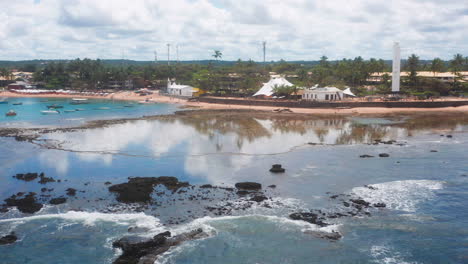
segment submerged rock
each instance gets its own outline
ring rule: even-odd
[[[180,182],[176,177],[161,176],[163,177],[141,177],[129,178],[129,182],[125,183],[113,185],[109,187],[109,191],[117,193],[117,201],[125,203],[134,203],[141,202],[145,203],[151,201],[151,195],[156,185],[163,185],[169,190],[174,192],[181,188],[191,186],[186,182]]]
[[[62,197],[58,197],[60,198],[54,198],[49,201],[50,204],[56,205],[66,203],[67,199]]]
[[[17,237],[15,233],[13,232],[9,233],[11,234],[1,237],[0,238],[0,245],[3,245],[12,244],[16,242],[18,238]]]
[[[268,198],[266,196],[262,195],[256,195],[250,199],[250,201],[254,201],[259,203],[263,201],[268,200]]]
[[[360,199],[351,199],[350,201],[354,203],[355,204],[362,206],[367,207],[371,204],[370,203],[365,201],[366,200]]]
[[[390,155],[386,153],[382,153],[378,155],[380,156],[378,157],[389,157]]]
[[[290,218],[293,220],[299,220],[314,224],[315,224],[322,227],[328,226],[328,224],[322,221],[324,220],[317,214],[309,212],[298,212],[296,213],[290,214],[289,217]]]
[[[235,186],[237,189],[246,190],[258,190],[262,189],[262,185],[260,183],[250,182],[238,182],[240,183],[236,183]]]
[[[39,177],[40,177],[40,179],[38,183],[43,184],[45,184],[51,182],[55,182],[55,180],[51,177],[45,177],[44,173],[41,173]]]
[[[172,237],[170,232],[168,231],[159,234],[148,240],[142,241],[142,239],[137,237],[124,237],[113,243],[113,247],[119,248],[123,250],[122,255],[117,258],[113,263],[116,264],[130,264],[134,263],[145,264],[153,264],[157,260],[158,256],[169,250],[172,247],[179,245],[183,242],[202,238],[208,236],[201,228],[190,232],[185,233]]]
[[[38,173],[28,173],[24,174],[17,174],[14,176],[13,177],[19,180],[27,181],[27,182],[35,180],[38,176]]]
[[[284,173],[285,171],[285,169],[281,167],[283,166],[280,164],[274,164],[273,166],[272,164],[272,168],[269,171],[273,173]]]
[[[384,203],[377,203],[373,204],[374,207],[381,208],[385,208],[386,206],[386,204]]]
[[[374,156],[366,154],[358,156],[361,158],[373,158]]]
[[[16,206],[18,210],[24,213],[29,213],[31,214],[36,212],[40,210],[43,206],[42,204],[37,202],[35,197],[35,193],[29,193],[29,194],[24,197],[24,198],[19,199],[18,200],[16,195],[14,195],[9,198],[5,199],[6,204],[9,206]]]
[[[77,191],[77,190],[73,188],[69,188],[66,190],[66,194],[69,196],[75,196]]]

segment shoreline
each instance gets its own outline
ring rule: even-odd
[[[118,92],[104,96],[64,95],[66,94],[22,94],[5,91],[1,91],[0,97],[26,98],[30,97],[37,98],[76,98],[99,99],[133,101],[142,101],[149,100],[155,103],[159,103],[180,104],[187,108],[195,108],[209,110],[256,110],[273,112],[277,109],[282,109],[281,107],[271,106],[260,106],[223,104],[199,102],[190,102],[184,99],[160,95],[156,93],[146,96],[141,96],[133,92],[127,91]],[[432,112],[430,113],[451,112],[468,113],[468,105],[466,106],[431,108],[399,108],[377,107],[361,107],[341,109],[337,108],[288,108],[292,113],[305,114],[312,114],[325,115],[329,114],[338,115],[370,115],[393,114],[397,113],[406,114]]]

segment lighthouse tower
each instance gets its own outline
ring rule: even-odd
[[[400,51],[400,47],[398,42],[395,42],[393,48],[393,57],[392,76],[392,92],[397,94],[400,90],[400,70],[401,64]]]

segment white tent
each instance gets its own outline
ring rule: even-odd
[[[355,97],[357,95],[354,95],[351,91],[349,87],[347,88],[343,91],[343,94]]]
[[[286,86],[289,87],[294,85],[288,81],[284,78],[282,77],[278,77],[280,78],[274,78],[270,79],[270,81],[264,84],[260,90],[256,92],[253,96],[258,96],[262,95],[267,96],[272,96],[274,93],[273,89],[276,87],[282,86]]]

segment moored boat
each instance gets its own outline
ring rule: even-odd
[[[4,115],[9,116],[16,116],[17,114],[14,110],[10,110]]]
[[[45,110],[40,112],[45,115],[50,114],[57,114],[61,113],[57,110]]]
[[[64,112],[69,113],[74,112],[77,110],[64,110]]]
[[[19,103],[14,103],[11,105],[22,105],[24,103],[21,102],[17,102]]]
[[[63,108],[63,106],[58,105],[54,104],[52,105],[47,106],[48,109],[56,109]]]

